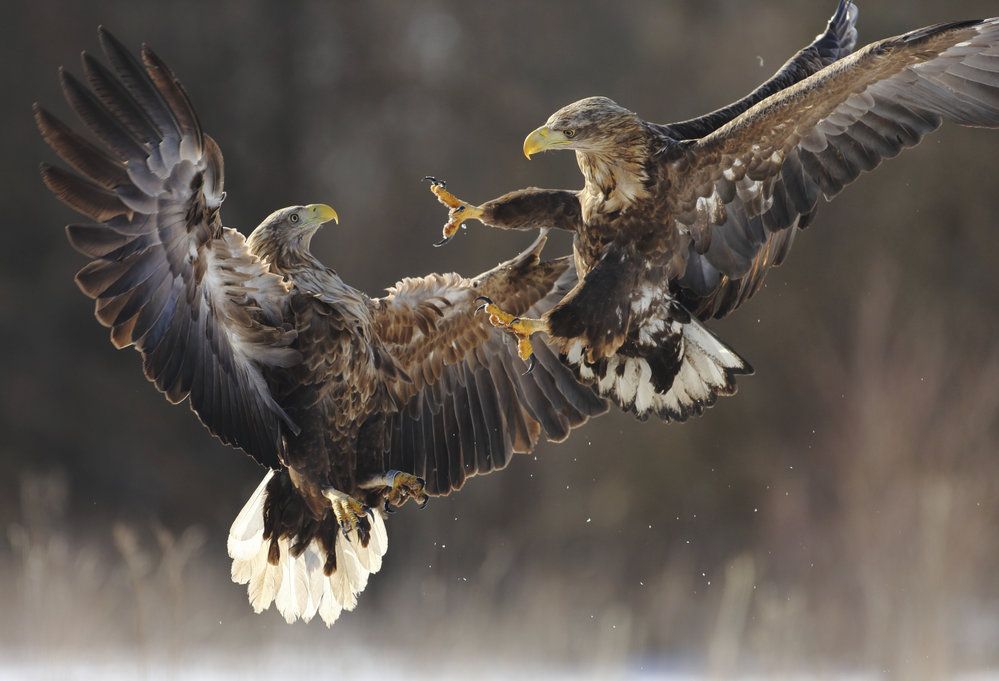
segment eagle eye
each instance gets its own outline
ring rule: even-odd
[[[567,138],[572,138],[576,135],[576,131],[571,129],[566,129],[563,134]]]
[[[300,217],[298,213],[292,213],[289,218],[290,222],[294,224],[299,222]]]

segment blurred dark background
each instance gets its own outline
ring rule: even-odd
[[[531,661],[559,670],[703,668],[720,677],[750,668],[769,672],[869,669],[900,679],[935,679],[999,664],[999,348],[999,190],[996,173],[999,133],[950,127],[856,183],[822,211],[762,293],[716,328],[758,371],[704,417],[685,424],[639,423],[616,412],[587,425],[565,443],[516,460],[502,474],[471,480],[459,495],[392,517],[387,565],[330,633],[321,624],[286,626],[274,611],[255,617],[227,573],[226,529],[263,473],[250,460],[211,439],[186,408],[170,407],[143,378],[137,354],[113,350],[72,277],[83,261],[64,240],[62,225],[76,218],[41,185],[37,163],[54,159],[34,130],[30,106],[36,100],[70,120],[58,88],[57,67],[78,71],[79,50],[99,51],[95,30],[102,23],[133,48],[145,40],[173,67],[226,158],[226,223],[248,233],[270,210],[294,203],[327,202],[338,208],[342,224],[317,236],[312,250],[353,285],[374,295],[401,277],[436,271],[480,272],[525,246],[533,236],[472,226],[446,249],[432,249],[445,215],[419,178],[433,173],[463,198],[478,202],[522,186],[577,187],[582,181],[569,153],[523,160],[521,139],[560,105],[601,93],[657,122],[680,120],[725,104],[751,90],[824,27],[835,0],[631,0],[627,2],[407,2],[58,2],[5,2],[0,30],[2,234],[0,278],[0,654],[38,661],[58,650],[69,660],[127,649],[142,659],[182,660],[200,651],[279,650],[309,642],[294,659],[355,659],[358,642],[392,652],[412,670],[483,669]],[[990,0],[903,0],[861,3],[860,44],[935,22],[998,14]],[[568,242],[556,240],[548,254],[568,252]]]

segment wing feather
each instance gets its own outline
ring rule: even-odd
[[[562,295],[555,282],[573,265],[568,258],[542,263],[538,257],[547,237],[542,236],[523,253],[470,281],[457,275],[437,275],[401,281],[386,297],[372,302],[376,333],[400,368],[395,379],[385,379],[400,408],[385,461],[396,467],[425,477],[429,494],[444,495],[460,488],[468,477],[504,468],[512,453],[531,452],[543,433],[549,440],[563,440],[571,429],[606,410],[606,403],[574,378],[571,371],[536,338],[540,361],[534,372],[528,376],[512,342],[490,326],[485,315],[475,312],[482,294],[513,314],[539,315],[554,305]]]
[[[99,38],[111,69],[86,52],[82,61],[87,84],[61,70],[62,89],[71,108],[104,146],[89,141],[36,105],[35,119],[44,140],[75,172],[44,165],[41,177],[57,197],[95,222],[66,227],[71,245],[92,260],[76,275],[80,289],[96,301],[95,313],[100,323],[110,327],[114,347],[134,346],[142,355],[145,375],[173,403],[189,398],[192,409],[213,434],[226,443],[243,448],[264,466],[279,467],[283,429],[296,430],[272,396],[263,373],[268,367],[293,365],[299,357],[290,346],[296,334],[284,320],[288,291],[282,279],[268,273],[246,247],[242,234],[223,227],[218,213],[223,197],[223,159],[217,146],[203,131],[183,88],[162,61],[147,49],[142,50],[145,68],[112,36],[101,28]]]
[[[660,126],[668,136],[678,139],[696,139],[711,133],[732,120],[762,100],[798,82],[851,53],[856,45],[858,8],[851,0],[840,0],[823,33],[819,34],[812,43],[801,50],[790,59],[767,81],[743,98],[723,108],[691,120]]]
[[[768,97],[704,138],[687,142],[669,159],[669,171],[675,182],[671,210],[680,229],[691,234],[686,272],[678,281],[683,303],[702,318],[726,316],[761,287],[768,269],[783,262],[793,241],[793,233],[808,224],[821,196],[829,201],[858,176],[917,143],[945,120],[968,126],[999,127],[999,18],[932,26],[870,45],[792,86]]]

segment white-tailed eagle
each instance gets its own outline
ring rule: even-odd
[[[72,246],[92,260],[76,275],[79,288],[96,302],[96,315],[117,348],[133,346],[141,353],[146,377],[174,404],[186,400],[205,426],[224,443],[241,448],[269,471],[233,524],[229,540],[233,580],[248,584],[249,600],[258,612],[273,603],[288,621],[320,616],[328,625],[353,606],[369,575],[379,569],[387,546],[383,515],[414,497],[418,502],[459,489],[467,478],[504,468],[514,453],[530,452],[542,436],[557,442],[590,417],[606,411],[606,404],[548,349],[536,347],[540,369],[525,377],[514,349],[493,333],[487,319],[475,311],[484,295],[516,313],[542,315],[574,285],[576,274],[569,258],[541,262],[544,235],[523,253],[472,279],[449,273],[402,280],[385,297],[373,299],[350,286],[309,252],[310,240],[322,224],[338,219],[333,209],[321,203],[275,210],[247,238],[222,224],[223,160],[218,145],[204,132],[184,89],[163,62],[146,47],[138,60],[106,31],[98,36],[109,66],[84,52],[84,81],[60,72],[65,99],[97,140],[88,141],[36,104],[35,119],[45,140],[72,170],[43,165],[42,179],[59,198],[91,221],[66,228]]]
[[[531,334],[542,332],[581,378],[634,414],[682,420],[735,391],[735,376],[750,371],[747,363],[697,322],[727,315],[760,289],[769,268],[782,264],[798,231],[811,222],[821,197],[830,200],[858,176],[912,146],[944,122],[991,128],[999,127],[999,18],[936,25],[877,42],[854,53],[856,9],[852,2],[841,1],[825,32],[752,94],[730,106],[697,119],[666,125],[651,123],[604,97],[585,98],[560,109],[524,140],[525,155],[561,149],[574,151],[586,184],[580,191],[527,188],[477,206],[459,200],[436,181],[431,189],[450,210],[444,241],[467,219],[506,229],[558,228],[572,231],[579,281],[570,293],[541,318],[521,318],[497,302],[488,308],[494,322],[516,334],[525,360],[531,352]]]

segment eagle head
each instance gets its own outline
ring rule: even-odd
[[[564,107],[552,114],[544,125],[531,132],[525,140],[523,149],[526,157],[530,158],[533,154],[552,149],[571,149],[576,151],[593,153],[610,152],[620,145],[623,138],[632,138],[641,128],[641,121],[637,115],[605,97],[597,96],[579,100]]]
[[[265,218],[249,237],[248,244],[252,252],[266,259],[267,254],[308,250],[312,236],[325,224],[331,221],[338,223],[338,214],[331,206],[324,204],[310,204],[302,206],[293,206],[280,209]]]

